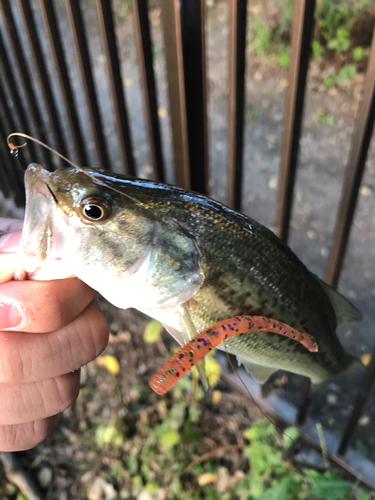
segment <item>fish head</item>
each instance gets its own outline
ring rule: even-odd
[[[26,215],[20,250],[20,268],[17,272],[19,277],[26,273],[30,279],[61,279],[71,276],[76,276],[98,291],[115,305],[124,308],[131,307],[147,309],[181,304],[190,299],[202,285],[204,278],[200,263],[200,253],[194,241],[174,220],[157,218],[153,212],[138,200],[127,194],[125,188],[114,189],[95,177],[95,171],[73,168],[48,172],[39,165],[31,164],[25,173],[26,195]]]

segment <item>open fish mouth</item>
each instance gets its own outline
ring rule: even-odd
[[[57,206],[57,199],[49,185],[50,177],[52,177],[53,173],[48,172],[38,166],[30,165],[25,175],[26,199],[26,207],[24,224],[21,241],[19,249],[19,257],[20,265],[23,269],[15,273],[15,278],[24,279],[26,274],[29,277],[33,276],[36,272],[44,266],[47,259],[58,261],[59,257],[56,251],[54,233],[54,216]]]
[[[50,250],[52,241],[52,218],[53,206],[57,201],[43,175],[35,172],[33,176],[28,175],[26,178],[26,207],[25,220],[21,245],[23,255],[29,258],[34,258],[43,263]]]

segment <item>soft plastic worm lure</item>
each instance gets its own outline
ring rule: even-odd
[[[219,322],[201,332],[175,353],[169,360],[150,381],[150,386],[157,394],[162,395],[172,388],[178,380],[188,373],[188,371],[213,349],[226,339],[239,334],[262,331],[274,333],[288,337],[300,343],[304,346],[311,352],[318,352],[318,347],[314,338],[307,333],[300,332],[287,325],[276,320],[260,316],[239,316]]]

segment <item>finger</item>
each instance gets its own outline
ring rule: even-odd
[[[9,425],[20,424],[44,419],[51,416],[59,413],[70,406],[77,399],[79,392],[79,381],[80,373],[77,371],[72,373],[49,379],[35,382],[20,384],[0,384],[0,399],[1,403],[0,420],[0,425]]]
[[[14,271],[17,264],[18,257],[16,253],[21,239],[22,232],[20,231],[13,233],[6,234],[2,234],[1,228],[6,226],[2,222],[10,219],[0,219],[0,283],[3,283],[12,279],[14,275]],[[12,221],[17,223],[21,221],[19,221]]]
[[[21,231],[11,233],[7,233],[3,234],[2,233],[0,229],[0,253],[15,253],[18,249],[21,239],[22,235]]]
[[[0,452],[10,452],[27,450],[36,446],[52,433],[52,432],[56,427],[60,418],[60,414],[58,414],[48,418],[36,421],[28,422],[23,424],[7,425],[0,425]]]
[[[14,273],[16,265],[17,265],[18,257],[16,253],[0,253],[0,284],[9,281],[14,277]]]
[[[23,220],[14,219],[6,218],[0,218],[0,233],[2,232],[9,233],[22,230],[23,226]]]
[[[47,377],[51,378],[76,370],[97,357],[105,348],[108,342],[108,328],[104,317],[97,302],[93,301],[79,316],[65,327],[57,331],[50,333],[0,332],[0,383],[7,384],[16,384],[41,380]]]
[[[8,330],[44,333],[57,330],[68,324],[83,311],[96,295],[95,291],[76,278],[50,281],[25,281],[21,282],[11,281],[2,284],[0,288],[0,330]]]

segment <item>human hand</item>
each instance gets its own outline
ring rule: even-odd
[[[22,222],[9,219],[0,219],[0,451],[20,451],[34,447],[48,436],[57,425],[60,413],[72,404],[78,396],[79,388],[80,367],[97,357],[106,347],[108,340],[108,327],[95,298],[96,292],[76,278],[51,281],[11,281],[16,263],[17,257],[15,252],[20,241]]]

